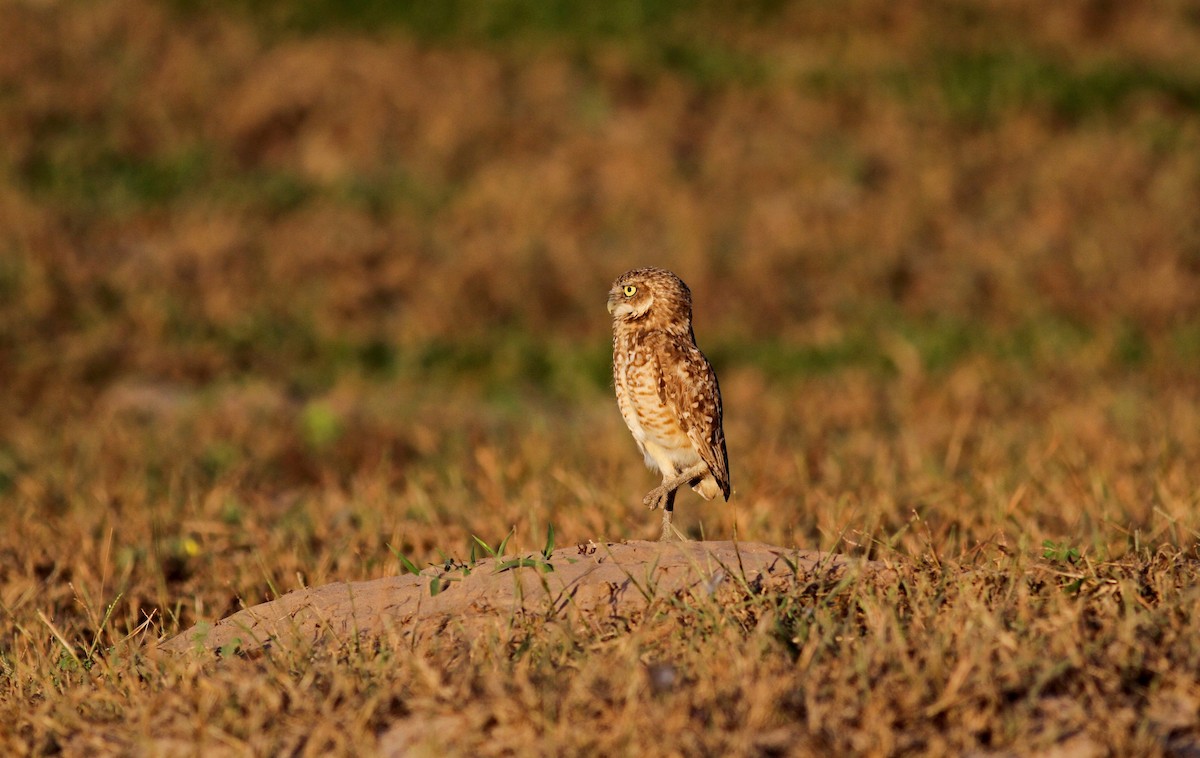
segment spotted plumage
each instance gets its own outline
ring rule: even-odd
[[[717,379],[712,367],[696,345],[692,325],[691,291],[675,274],[660,268],[643,268],[626,272],[615,281],[608,295],[608,308],[613,318],[613,374],[619,409],[648,465],[663,475],[663,483],[645,495],[644,502],[652,509],[663,508],[663,540],[676,534],[670,523],[677,489],[686,483],[708,501],[722,494],[727,501],[730,493],[727,451],[722,425],[723,408]]]

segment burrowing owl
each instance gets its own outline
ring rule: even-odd
[[[728,500],[730,492],[727,451],[722,425],[723,408],[717,378],[709,362],[696,345],[692,325],[692,303],[690,290],[674,273],[658,268],[641,268],[620,275],[608,293],[608,309],[613,318],[613,370],[618,406],[648,466],[661,472],[664,481],[643,498],[650,509],[663,508],[662,539],[670,539],[675,533],[670,523],[677,489],[686,483],[708,501],[721,494]]]

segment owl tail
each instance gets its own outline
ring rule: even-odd
[[[706,474],[701,480],[692,486],[693,490],[706,500],[712,500],[722,494],[721,488],[712,474]]]

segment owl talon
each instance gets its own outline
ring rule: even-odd
[[[644,497],[643,502],[651,511],[657,510],[665,506],[668,499],[669,493],[661,488],[655,488]]]

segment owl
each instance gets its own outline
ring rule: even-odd
[[[679,534],[670,524],[677,490],[686,483],[708,501],[720,494],[728,501],[730,490],[727,450],[722,424],[723,408],[717,378],[707,359],[696,345],[692,324],[691,290],[672,272],[658,268],[640,268],[625,273],[616,280],[609,291],[607,306],[613,320],[613,375],[619,409],[649,467],[662,473],[662,483],[642,499],[651,510],[663,508],[662,541]]]

